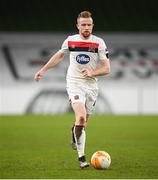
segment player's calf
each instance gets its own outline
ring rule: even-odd
[[[72,149],[77,150],[77,147],[75,138],[74,131],[75,126],[74,124],[72,128],[71,129],[72,139],[71,146],[72,144]]]

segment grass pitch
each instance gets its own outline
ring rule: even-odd
[[[158,178],[158,116],[116,116],[94,115],[90,118],[86,132],[87,132],[87,138],[86,149],[87,159],[90,160],[92,154],[96,151],[101,150],[105,150],[111,155],[112,161],[110,168],[107,170],[97,170],[92,167],[82,170],[79,167],[77,159],[77,152],[71,149],[70,141],[71,141],[70,131],[74,116],[71,114],[62,114],[64,115],[50,116],[37,116],[33,115],[17,116],[0,116],[0,177],[5,179],[9,178],[24,179],[32,179],[37,178],[48,179],[93,179],[120,178],[124,179],[131,178],[139,178],[143,179],[148,178]]]

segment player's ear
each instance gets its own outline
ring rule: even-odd
[[[79,26],[77,22],[76,26],[79,31]]]

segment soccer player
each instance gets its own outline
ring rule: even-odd
[[[93,26],[94,26],[92,16],[89,11],[83,11],[78,15],[77,22],[77,27],[79,31],[79,34],[68,36],[66,40],[64,41],[60,50],[54,54],[46,64],[35,74],[34,78],[37,82],[44,75],[47,70],[53,67],[61,61],[66,53],[70,52],[70,64],[68,69],[66,78],[67,82],[67,87],[66,87],[69,98],[69,100],[75,115],[75,122],[72,128],[72,145],[73,149],[77,149],[78,154],[78,158],[81,168],[89,167],[89,163],[86,160],[85,154],[85,150],[86,134],[85,129],[90,114],[93,112],[97,97],[98,93],[97,81],[97,77],[100,76],[106,75],[110,73],[110,65],[107,48],[105,44],[104,40],[92,34]]]

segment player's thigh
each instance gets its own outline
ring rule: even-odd
[[[80,102],[76,103],[73,103],[72,106],[73,110],[75,114],[76,115],[83,114],[86,118],[86,111],[85,104]]]

